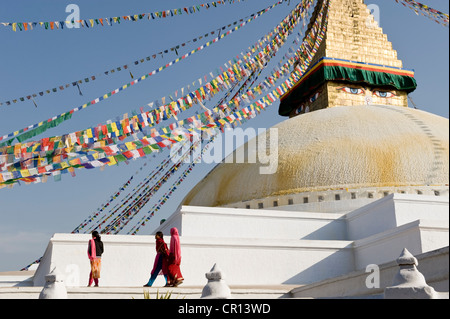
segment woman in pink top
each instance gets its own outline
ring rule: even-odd
[[[98,279],[100,278],[101,264],[101,257],[103,253],[104,249],[103,243],[99,234],[96,230],[92,234],[92,238],[88,244],[88,257],[90,261],[91,271],[89,276],[89,280],[88,287],[91,287],[93,280],[95,283],[95,287],[98,287]]]

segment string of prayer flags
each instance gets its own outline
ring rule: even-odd
[[[91,155],[83,154],[80,158],[74,159],[68,159],[57,163],[49,164],[44,162],[38,167],[21,169],[0,173],[0,184],[10,184],[22,180],[26,182],[40,182],[40,176],[43,182],[48,175],[54,175],[55,171],[65,170],[71,167],[78,168],[83,168],[90,169],[107,165],[116,165],[121,162],[142,157],[153,152],[158,151],[191,137],[191,133],[183,131],[175,131],[177,132],[152,137],[146,136],[142,139],[137,141],[125,143],[116,146],[104,147],[98,147],[93,151],[97,152]],[[218,122],[213,124],[208,124],[207,129],[216,125],[223,125]]]
[[[147,187],[141,192],[138,194],[134,194],[136,198],[140,198],[138,201],[133,201],[120,212],[107,226],[103,228],[101,232],[108,234],[112,231],[118,233],[150,200],[153,196],[178,170],[183,164],[186,158],[192,154],[196,148],[198,148],[201,144],[201,139],[193,144],[176,163],[167,170],[164,175],[151,186]],[[106,220],[113,216],[118,211],[114,211]]]
[[[28,271],[31,266],[35,264],[39,264],[42,258],[41,256],[40,258],[29,264],[21,269],[19,270],[22,271]]]
[[[84,228],[87,224],[89,222],[93,220],[103,211],[108,207],[109,207],[114,200],[120,196],[121,192],[125,191],[131,183],[135,176],[133,175],[120,187],[118,191],[117,191],[112,195],[110,197],[107,201],[107,202],[102,205],[100,209],[99,207],[96,212],[83,221],[83,223],[75,229],[75,230],[71,232],[74,233],[80,228]],[[138,171],[135,173],[137,174],[140,172]],[[146,166],[146,162],[143,166]],[[142,171],[142,166],[141,168]]]
[[[100,18],[90,19],[83,19],[77,20],[73,19],[69,21],[61,20],[63,21],[31,22],[0,22],[0,27],[10,27],[12,31],[29,31],[34,30],[38,27],[48,30],[70,29],[85,28],[90,28],[102,26],[112,26],[116,24],[120,24],[123,22],[135,22],[145,20],[145,19],[150,20],[169,17],[179,16],[183,14],[191,14],[200,12],[203,9],[217,8],[219,5],[223,5],[243,2],[246,0],[224,0],[220,1],[215,1],[192,6],[147,13]]]
[[[449,14],[444,13],[430,7],[419,2],[412,0],[395,0],[396,2],[401,4],[405,7],[407,7],[413,10],[418,16],[420,12],[420,14],[429,18],[439,24],[441,24],[448,27],[449,23]]]
[[[60,148],[64,148],[68,153],[73,152],[73,143],[80,145],[84,143],[99,143],[103,137],[100,134],[108,135],[108,139],[112,141],[110,137],[124,137],[142,130],[144,127],[149,126],[150,118],[152,126],[154,123],[154,119],[158,120],[158,112],[164,111],[162,106],[160,110],[153,110],[152,114],[148,113],[142,113],[131,118],[124,116],[124,120],[100,127],[90,129],[83,131],[49,139],[42,139],[40,143],[27,143],[20,145],[16,145],[12,147],[3,148],[2,154],[10,154],[14,153],[16,159],[20,159],[21,153],[25,159],[30,158],[29,152],[36,150],[38,151],[44,149],[47,151],[53,151],[58,155],[54,158],[58,158],[66,153],[55,152]],[[283,73],[279,71],[270,77],[271,82],[265,86],[271,86],[274,81],[289,70],[288,64],[293,64],[294,60],[290,59],[281,69]],[[181,126],[196,120],[195,119],[188,119],[177,123]],[[175,127],[170,126],[162,130],[162,134],[172,131]],[[3,165],[1,155],[0,158],[0,171],[8,160],[3,160]],[[192,105],[192,101],[189,101],[187,107],[180,104],[183,111]],[[255,90],[255,94],[260,94],[262,90],[259,86]],[[245,93],[249,96],[255,96],[250,90]],[[48,161],[52,158],[47,155],[45,159]],[[235,103],[239,104],[239,99],[235,98]],[[243,100],[249,99],[244,95]],[[220,107],[227,107],[227,105],[220,105]],[[173,101],[175,109],[177,104]],[[129,119],[134,124],[130,125]],[[106,145],[111,144],[111,142],[107,142]],[[207,84],[204,90],[208,89]],[[182,111],[177,108],[176,111]],[[214,110],[217,113],[221,111]],[[103,142],[102,146],[106,146]],[[20,165],[17,169],[21,169]],[[216,93],[211,91],[211,94]],[[95,134],[96,139],[93,138]]]
[[[97,210],[94,214],[85,219],[81,224],[72,231],[72,233],[79,233],[82,229],[87,228],[87,225],[99,218],[98,222],[85,231],[85,233],[90,232],[94,230],[99,229],[100,225],[105,223],[111,216],[115,214],[118,210],[123,208],[126,204],[132,200],[135,195],[150,183],[154,178],[162,173],[168,165],[172,163],[172,156],[170,155],[163,162],[156,166],[156,168],[144,178],[144,180],[140,183],[124,198],[117,204],[109,210],[110,216],[99,217],[102,212],[105,212],[107,207],[111,200],[102,206],[102,209]],[[142,166],[140,170],[142,170]],[[114,197],[117,198],[117,196]]]
[[[272,5],[264,10],[262,10],[252,18],[248,19],[240,24],[203,45],[182,56],[155,70],[134,80],[133,81],[95,99],[68,112],[63,113],[48,120],[34,124],[20,130],[1,136],[0,137],[0,141],[11,138],[13,138],[7,142],[10,145],[15,137],[20,142],[42,133],[48,129],[54,127],[71,118],[73,113],[81,110],[89,106],[94,105],[102,101],[107,99],[113,95],[119,93],[135,84],[145,80],[151,76],[156,74],[180,62],[185,59],[219,41],[225,37],[233,33],[270,10],[276,5]],[[35,129],[39,127],[39,131]],[[1,147],[5,144],[0,144]]]
[[[248,19],[255,16],[259,12],[252,14],[220,28],[217,28],[207,33],[203,32],[201,35],[165,50],[161,50],[160,52],[151,54],[147,56],[117,67],[111,68],[105,71],[85,77],[81,79],[67,83],[58,85],[53,88],[43,90],[17,98],[11,99],[7,101],[0,102],[0,106],[8,106],[25,101],[32,100],[35,106],[37,106],[33,98],[41,97],[45,94],[57,93],[72,87],[77,87],[79,95],[83,95],[79,85],[82,84],[91,83],[102,76],[107,76],[123,70],[128,70],[130,67],[138,65],[157,58],[159,56],[163,57],[163,53],[174,52],[178,55],[178,51],[177,50],[192,42],[196,42],[211,35],[215,35],[218,30],[225,30],[226,28]],[[282,1],[278,1],[271,8],[282,3]],[[133,74],[129,71],[131,78],[134,79]]]
[[[177,101],[172,101],[169,105],[165,105],[157,109],[144,113],[141,107],[141,113],[128,119],[128,116],[123,115],[124,120],[114,122],[110,125],[93,128],[53,138],[51,145],[55,151],[60,147],[70,148],[75,143],[82,144],[88,141],[92,143],[103,139],[102,135],[108,138],[117,137],[123,137],[131,133],[135,133],[145,127],[152,126],[162,118],[164,119],[188,109],[192,106],[199,91],[207,92],[210,98],[220,91],[220,84],[225,84],[221,74],[218,77],[198,90],[190,93],[183,98],[180,97]],[[40,150],[40,144],[44,143],[47,144],[46,140],[41,140],[41,142],[31,144],[27,143],[23,144],[21,149],[17,149],[18,144],[14,146],[14,152],[17,158],[18,154],[25,155],[30,152],[23,149],[33,147],[33,150]],[[240,59],[231,69],[239,68],[238,73],[245,71],[243,62]],[[246,67],[251,68],[254,72],[257,70],[252,67],[252,62],[247,59]],[[1,154],[9,153],[9,147],[0,149]],[[129,120],[140,125],[132,125],[130,130],[125,128],[130,127]],[[53,150],[47,145],[45,149],[48,151]],[[286,72],[288,68],[284,66],[281,68]],[[94,130],[96,139],[92,139]],[[251,92],[247,92],[250,96],[255,95]],[[227,71],[222,74],[226,77]],[[272,75],[273,79],[278,76]],[[2,165],[0,160],[0,171]],[[137,131],[132,131],[135,127]],[[167,112],[169,107],[170,114]],[[69,148],[67,151],[72,152]],[[290,63],[294,63],[293,59]],[[277,33],[277,36],[281,35]]]
[[[104,233],[109,234],[113,232],[115,234],[119,233],[140,211],[149,201],[158,190],[168,181],[170,177],[174,175],[184,162],[184,158],[176,163],[173,167],[169,169],[163,177],[154,185],[144,193],[138,195],[139,199],[140,199],[138,203],[130,205],[106,227],[101,231]],[[179,177],[177,182],[173,183],[168,193],[171,195],[176,188],[174,185],[179,185],[181,180],[187,176],[186,171],[192,171],[192,163],[184,173]],[[202,140],[200,138],[184,155],[184,157],[199,154],[193,151],[201,145]],[[209,140],[202,152],[191,162],[195,163],[198,162],[205,151],[213,140]],[[167,200],[168,197],[167,192],[163,197],[162,201]]]
[[[157,211],[161,209],[162,205],[164,205],[171,196],[177,189],[179,185],[183,182],[192,171],[196,164],[200,159],[203,154],[207,151],[214,141],[215,135],[210,140],[205,146],[197,158],[191,162],[191,163],[172,185],[168,191],[163,195],[148,213],[147,215],[142,217],[140,221],[126,234],[131,235],[135,235],[140,231],[141,226],[145,226],[145,223],[149,221],[154,215]],[[122,224],[120,228],[116,230],[116,234],[126,226],[126,224],[135,216],[130,216],[126,222]]]
[[[121,144],[114,147],[104,148],[97,148],[95,154],[84,154],[79,158],[62,160],[58,163],[49,164],[43,163],[39,167],[21,169],[0,173],[0,185],[5,184],[10,184],[22,180],[26,182],[39,182],[41,177],[46,177],[58,171],[67,171],[69,167],[90,169],[107,165],[110,166],[132,159],[143,157],[153,152],[157,152],[181,141],[185,138],[189,138],[190,135],[182,132],[180,135],[169,134],[156,137],[144,137],[142,140]]]
[[[272,104],[281,95],[293,85],[282,85],[282,88],[278,88],[274,91],[268,94],[258,101],[250,105],[249,109],[245,109],[237,112],[234,115],[226,117],[230,122],[236,120],[238,122],[244,118],[253,118],[256,111],[258,113],[268,105]],[[92,168],[101,166],[107,163],[110,165],[114,165],[119,162],[127,160],[129,158],[135,158],[141,156],[143,154],[134,152],[128,152],[129,154],[124,153],[113,160],[115,160],[110,164],[109,159],[103,158],[100,161],[93,159],[92,163],[87,163],[83,165],[79,161],[75,163],[69,163],[72,165],[78,165],[76,167]],[[3,173],[2,179],[5,181],[12,180],[16,180],[25,178],[20,172],[16,171],[13,172]],[[54,170],[64,169],[68,165],[66,162],[66,166],[62,166],[59,164],[55,167],[49,165],[39,168],[44,170],[38,173],[43,173]],[[206,126],[209,128],[214,127],[219,127],[228,121],[219,121],[213,122]],[[316,42],[324,38],[317,35]],[[31,176],[30,172],[25,170],[27,176]],[[90,160],[91,159],[85,156],[86,160]],[[318,44],[313,47],[318,48]],[[319,21],[321,21],[320,14],[319,16]],[[288,83],[294,83],[292,80]],[[314,26],[318,26],[316,22]],[[176,141],[170,141],[173,143]],[[325,27],[326,23],[323,24]]]

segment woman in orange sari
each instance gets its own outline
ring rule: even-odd
[[[170,230],[171,235],[170,246],[170,253],[168,259],[168,286],[176,287],[182,283],[184,279],[181,273],[180,267],[181,261],[181,248],[179,235],[178,231],[179,230],[175,227]]]

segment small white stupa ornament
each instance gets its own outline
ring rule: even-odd
[[[221,269],[215,263],[211,271],[205,274],[208,282],[203,289],[201,299],[226,299],[231,298],[231,291],[230,289],[224,280],[224,275]]]
[[[64,276],[59,273],[54,267],[53,270],[47,275],[45,277],[46,282],[41,292],[40,291],[39,299],[67,299],[67,292],[66,287],[64,281]]]
[[[384,299],[437,299],[438,295],[435,291],[433,287],[428,286],[424,276],[417,269],[418,261],[405,247],[397,260],[400,269],[394,278],[392,286],[385,288],[384,295]]]

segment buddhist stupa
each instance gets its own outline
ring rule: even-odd
[[[363,0],[331,0],[327,8],[328,23],[324,38],[308,68],[292,89],[282,96],[278,114],[290,118],[275,126],[278,130],[278,168],[275,174],[263,175],[259,172],[260,165],[252,163],[222,163],[210,172],[186,197],[183,204],[197,206],[221,206],[241,208],[267,208],[278,206],[363,198],[375,200],[391,193],[404,193],[448,196],[449,172],[449,119],[408,107],[408,94],[416,89],[417,84],[412,70],[403,68],[403,64],[382,29],[378,26]],[[326,1],[319,1],[311,21],[315,21],[317,15]]]
[[[259,160],[240,163],[227,157],[188,193],[179,208],[155,229],[168,236],[173,226],[178,228],[182,245],[182,271],[188,288],[205,284],[205,275],[216,263],[226,274],[226,282],[234,287],[257,287],[257,298],[267,296],[269,284],[274,286],[279,299],[290,295],[296,298],[358,296],[380,296],[392,273],[392,265],[404,248],[425,262],[421,268],[427,270],[426,279],[433,278],[436,291],[448,291],[448,240],[449,120],[408,106],[408,93],[417,88],[413,71],[405,69],[381,29],[377,26],[362,0],[318,0],[309,29],[313,28],[317,17],[329,17],[326,32],[320,34],[321,43],[309,64],[298,63],[295,72],[302,67],[301,74],[281,98],[279,114],[288,118],[272,128],[277,129],[277,168],[263,174],[260,169],[266,164]],[[102,282],[104,286],[119,287],[141,286],[149,275],[149,260],[155,260],[154,236],[130,236],[104,235],[103,239],[108,247],[102,262],[106,265]],[[89,234],[56,234],[50,242],[34,278],[34,285],[43,285],[47,274],[55,266],[62,270],[86,263],[85,248]],[[375,289],[367,286],[367,265],[378,266],[381,286]],[[249,146],[260,143],[260,135],[255,143],[251,140],[235,151],[254,152]],[[89,267],[81,267],[81,278],[88,278]],[[249,296],[246,289],[240,290],[238,297]],[[280,288],[287,289],[288,293],[279,294]],[[134,268],[129,273],[130,261]],[[298,285],[294,290],[288,285]]]

